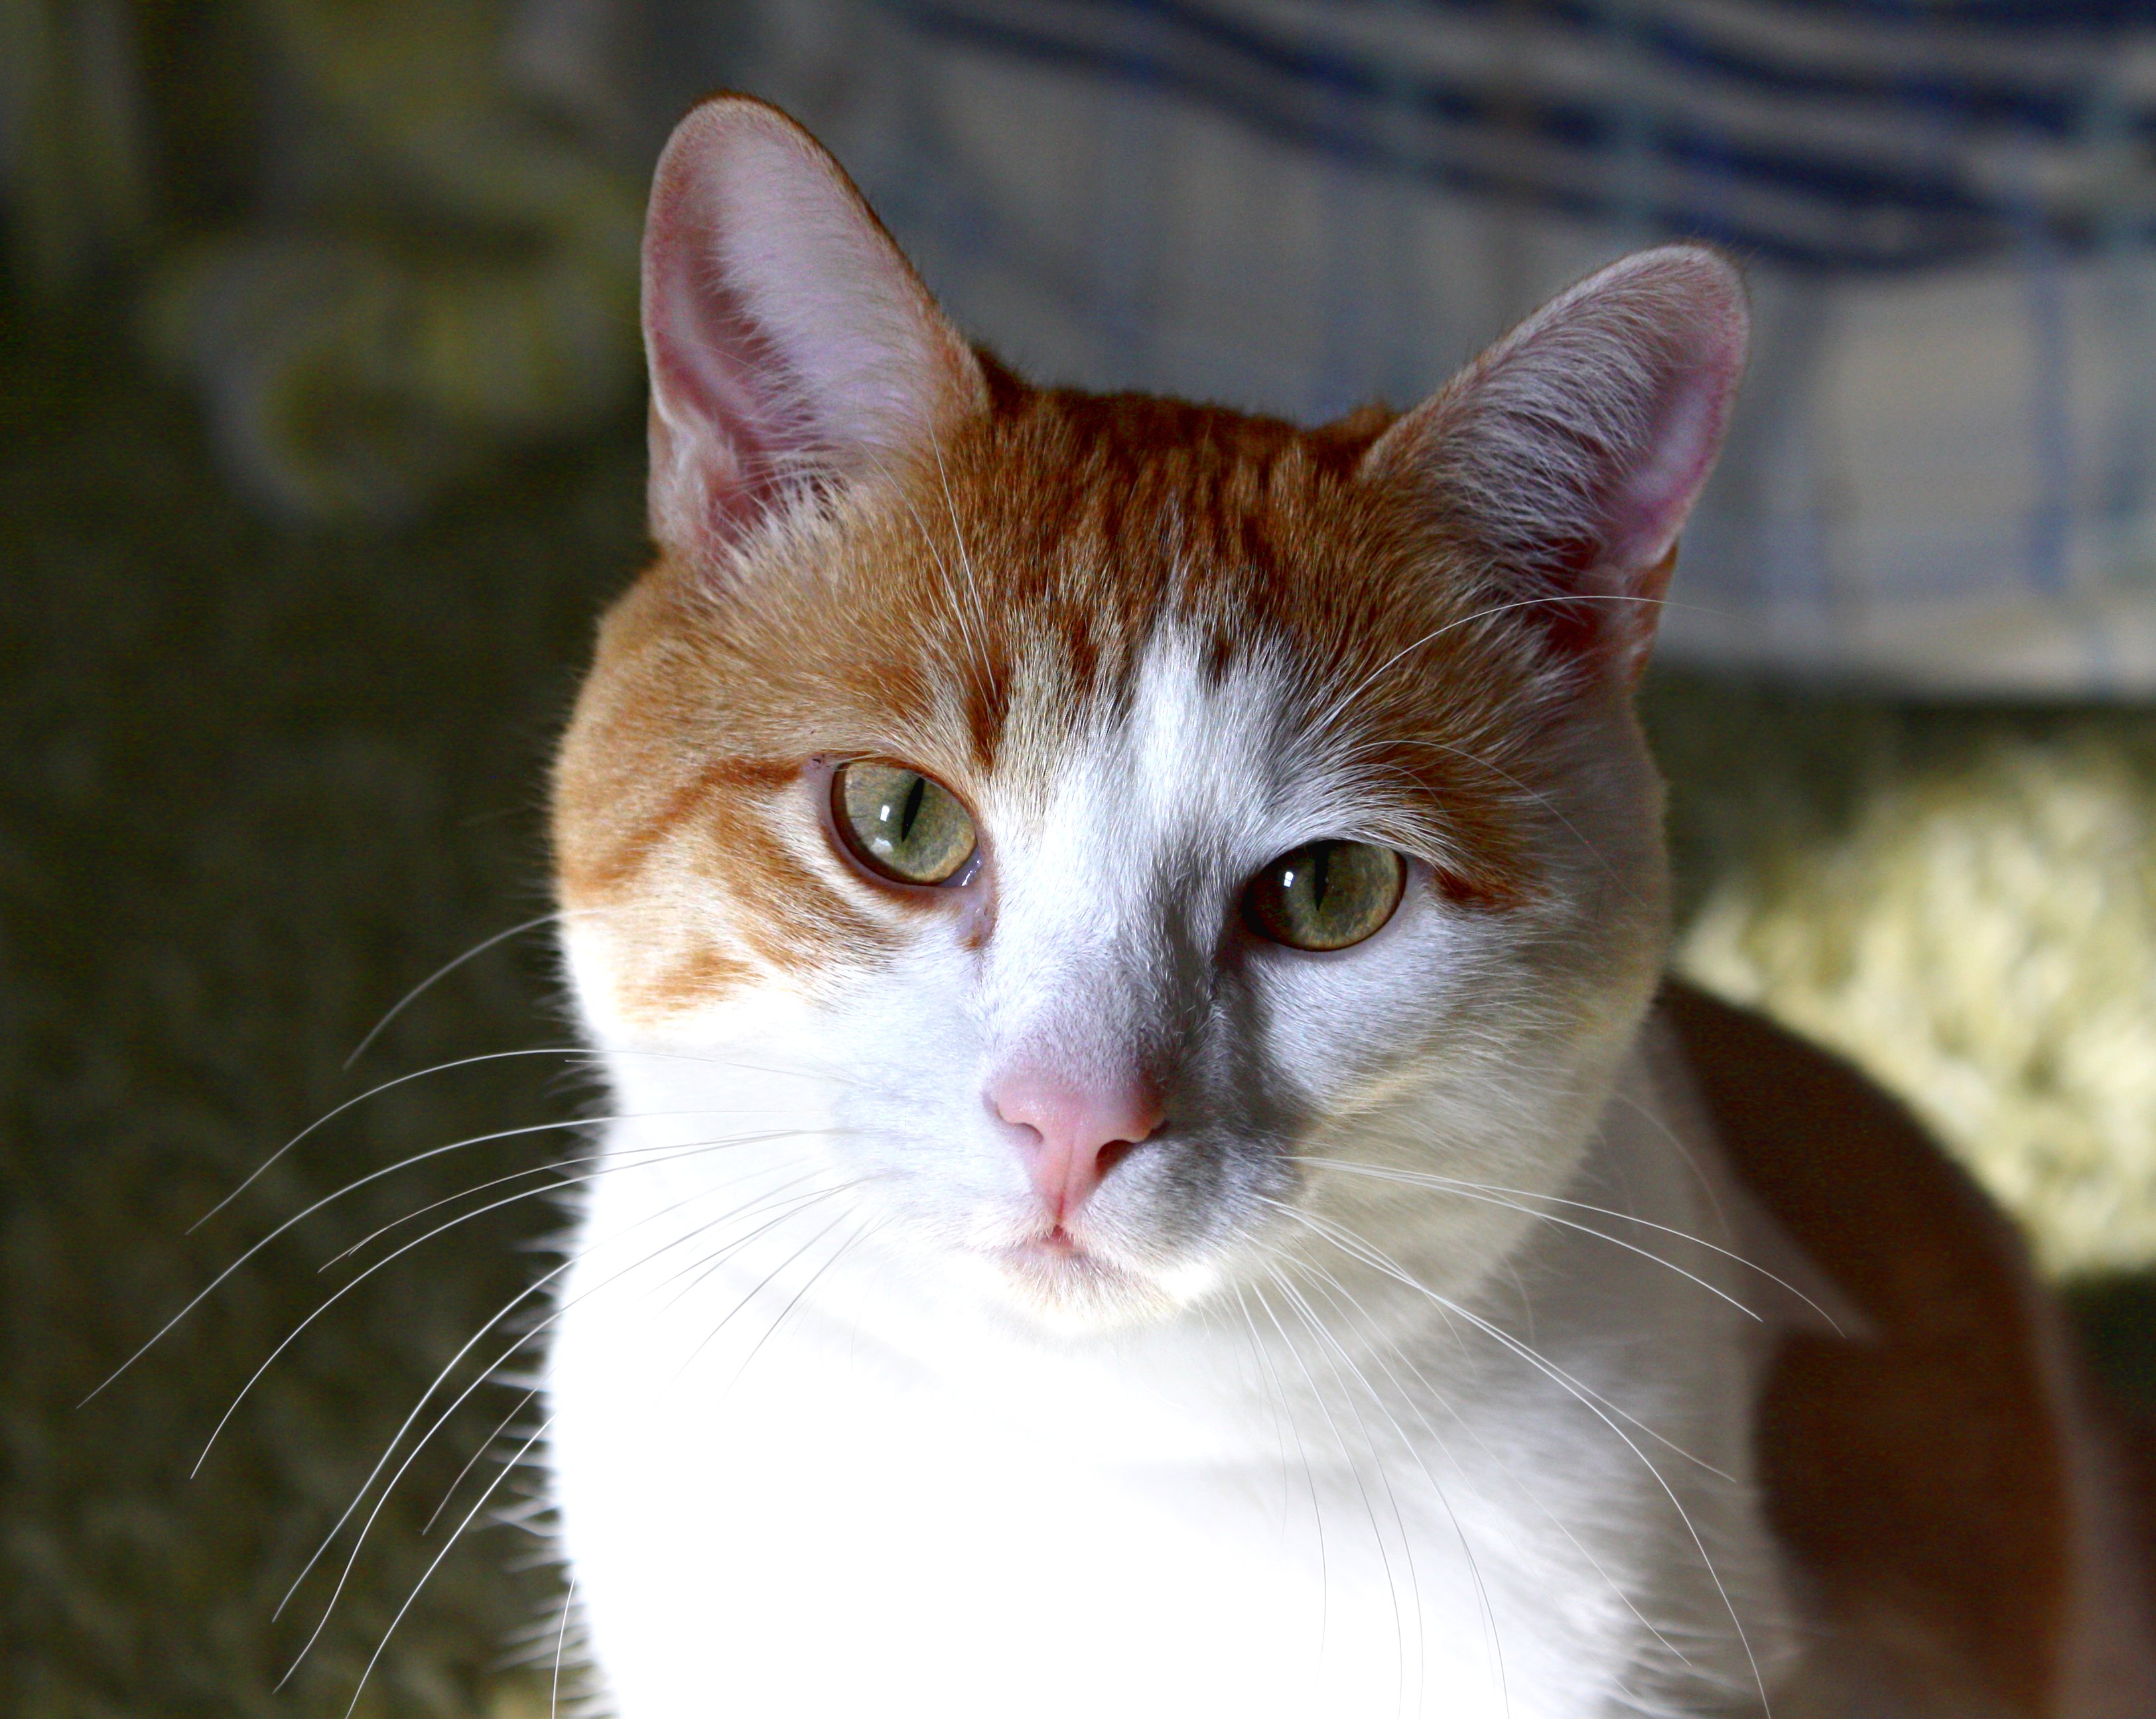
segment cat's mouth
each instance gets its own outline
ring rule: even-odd
[[[1048,1226],[998,1249],[995,1257],[1006,1285],[1023,1305],[1052,1324],[1094,1328],[1158,1318],[1173,1309],[1173,1299],[1153,1276],[1119,1262],[1099,1245],[1058,1223]]]
[[[1015,1241],[1001,1251],[1004,1262],[1013,1270],[1035,1274],[1109,1274],[1127,1276],[1130,1273],[1059,1222]]]

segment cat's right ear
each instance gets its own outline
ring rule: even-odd
[[[660,544],[690,558],[740,536],[789,492],[803,485],[834,485],[905,464],[988,399],[981,367],[841,168],[805,131],[778,110],[750,97],[716,96],[678,125],[657,166],[644,240],[642,316],[650,382],[649,526]]]

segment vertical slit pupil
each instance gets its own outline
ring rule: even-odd
[[[1332,844],[1318,844],[1309,862],[1311,869],[1311,901],[1313,911],[1322,913],[1327,893],[1332,854]]]
[[[927,783],[924,777],[915,775],[906,795],[901,814],[898,834],[901,843],[910,839],[910,834],[924,799]]]

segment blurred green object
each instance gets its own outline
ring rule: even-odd
[[[288,1333],[370,1263],[465,1208],[440,1208],[326,1274],[317,1269],[348,1244],[462,1189],[576,1154],[575,1132],[536,1133],[461,1149],[363,1188],[250,1263],[103,1394],[80,1399],[249,1244],[316,1199],[409,1153],[496,1130],[573,1119],[583,1090],[571,1057],[513,1058],[424,1077],[360,1105],[282,1162],[214,1223],[189,1227],[299,1128],[377,1082],[462,1056],[563,1044],[543,939],[516,939],[473,961],[398,1020],[350,1072],[343,1062],[376,1018],[430,970],[489,934],[544,911],[543,774],[598,610],[642,554],[640,423],[624,412],[574,454],[534,455],[402,530],[277,526],[223,484],[187,395],[142,378],[110,302],[58,314],[0,303],[0,1712],[18,1719],[337,1719],[395,1615],[499,1465],[481,1459],[429,1535],[422,1527],[461,1471],[517,1404],[517,1392],[483,1386],[432,1441],[375,1525],[326,1629],[280,1694],[352,1544],[347,1533],[278,1619],[278,1602],[435,1372],[539,1270],[527,1249],[560,1225],[547,1176],[496,1186],[486,1198],[536,1194],[459,1226],[357,1284],[269,1368],[191,1479],[218,1419]],[[427,1583],[369,1678],[360,1719],[510,1719],[546,1713],[561,1597],[531,1535],[488,1525],[531,1486],[513,1474]],[[504,1668],[521,1642],[536,1670]]]
[[[30,288],[49,295],[90,279],[100,262],[131,260],[147,349],[202,393],[224,462],[257,500],[295,517],[387,520],[407,516],[460,478],[518,448],[590,432],[636,388],[636,263],[643,175],[602,124],[520,71],[510,0],[240,0],[193,8],[141,0],[0,0],[0,185],[12,209],[16,269]]]
[[[20,280],[49,293],[80,280],[98,261],[138,244],[147,223],[150,170],[133,35],[133,6],[123,0],[0,0],[0,185],[13,208],[10,259]]]

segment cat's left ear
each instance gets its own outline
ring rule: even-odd
[[[1379,438],[1361,462],[1364,480],[1395,487],[1431,525],[1481,551],[1493,574],[1492,607],[1511,604],[1568,653],[1598,657],[1632,677],[1645,665],[1674,564],[1676,538],[1711,470],[1726,429],[1747,350],[1749,320],[1741,277],[1727,260],[1698,246],[1670,246],[1628,257],[1584,280],[1544,307]]]

